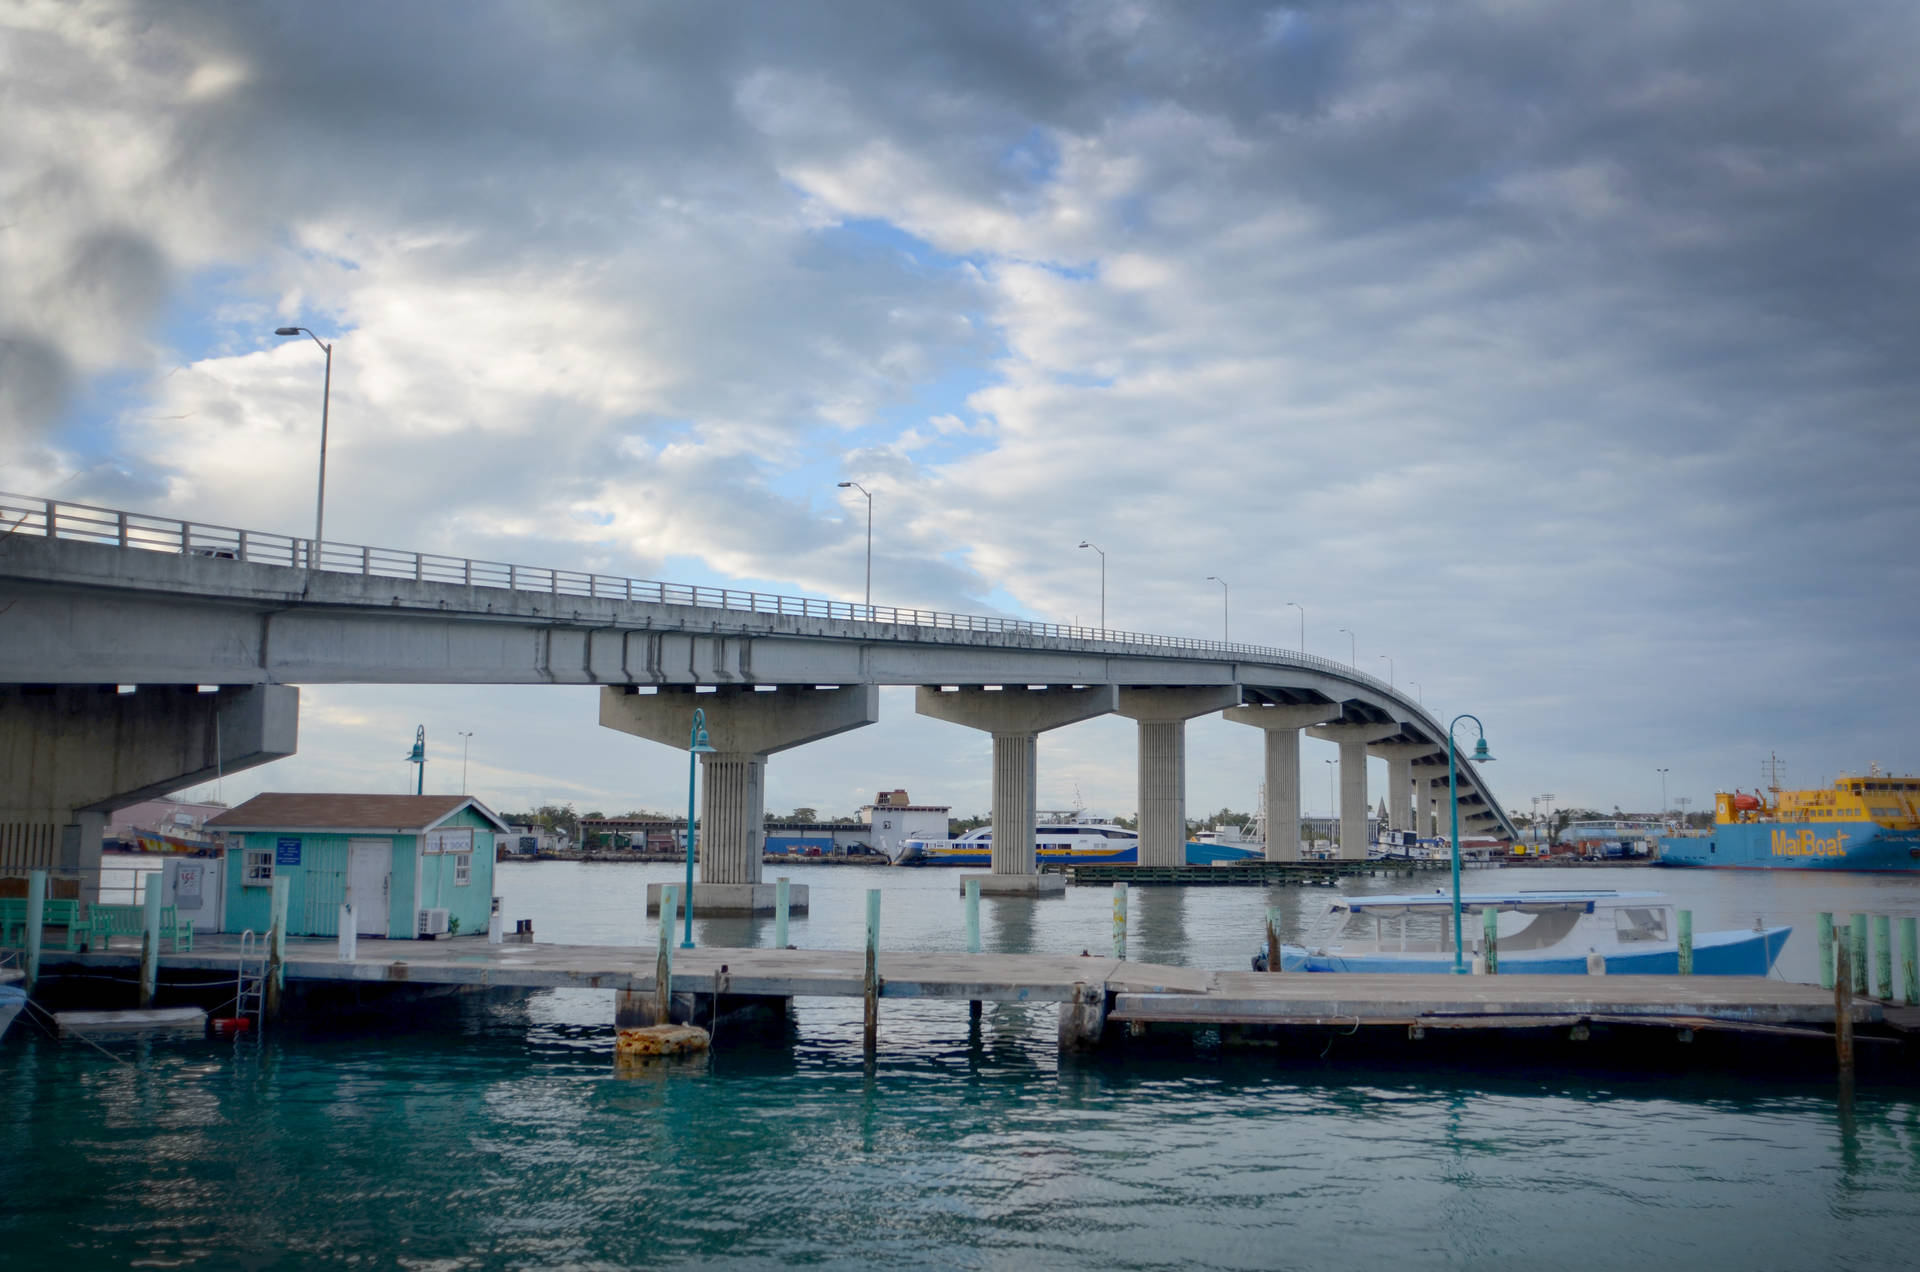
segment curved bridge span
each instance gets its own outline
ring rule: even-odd
[[[878,685],[916,686],[918,712],[994,735],[995,876],[1033,877],[1015,846],[1031,842],[1037,733],[1110,712],[1139,721],[1142,861],[1184,854],[1184,720],[1216,712],[1264,732],[1269,857],[1298,859],[1300,730],[1340,744],[1342,856],[1365,856],[1368,753],[1388,760],[1390,821],[1397,827],[1449,827],[1445,725],[1397,689],[1342,663],[1267,647],[677,584],[281,536],[79,504],[0,493],[0,691],[12,707],[0,747],[9,776],[1,794],[0,869],[17,868],[53,835],[66,864],[81,865],[93,820],[113,807],[292,752],[301,683],[600,684],[602,724],[687,750],[691,707],[705,708],[711,738],[700,856],[706,884],[759,891],[760,796],[768,754],[877,720]],[[1459,764],[1461,830],[1512,838],[1515,829],[1473,765]],[[21,776],[66,771],[60,782]]]

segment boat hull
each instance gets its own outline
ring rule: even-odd
[[[911,852],[902,854],[895,865],[980,867],[991,867],[991,848],[988,844],[955,846],[914,844]],[[1109,849],[1063,848],[1040,848],[1035,852],[1038,865],[1138,864],[1137,842]],[[1186,846],[1186,865],[1205,865],[1256,859],[1261,855],[1259,850],[1222,844],[1190,842]]]
[[[1793,929],[1784,926],[1757,930],[1702,933],[1694,939],[1694,975],[1768,975]],[[1343,952],[1337,947],[1320,951],[1289,945],[1282,947],[1282,970],[1335,973],[1449,973],[1454,969],[1451,952]],[[1678,975],[1678,946],[1671,943],[1649,943],[1645,950],[1607,952],[1605,956],[1607,973],[1623,975]],[[1517,951],[1498,955],[1498,974],[1586,974],[1586,954],[1545,951],[1535,954]]]
[[[1764,821],[1715,825],[1712,834],[1696,838],[1664,838],[1658,864],[1669,866],[1724,869],[1823,870],[1908,873],[1920,870],[1920,830],[1889,830],[1871,821],[1836,822],[1813,825]]]

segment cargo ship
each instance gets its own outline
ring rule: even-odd
[[[1876,766],[1866,776],[1843,776],[1824,789],[1717,793],[1714,825],[1709,833],[1696,836],[1670,836],[1662,839],[1659,865],[1735,869],[1797,869],[1889,872],[1920,871],[1920,778],[1883,775]]]

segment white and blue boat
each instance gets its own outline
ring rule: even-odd
[[[1679,966],[1678,930],[1673,905],[1664,893],[1599,890],[1542,890],[1461,896],[1463,960],[1484,956],[1484,915],[1497,914],[1496,958],[1498,974],[1585,974],[1590,955],[1601,955],[1609,974],[1678,974]],[[1337,898],[1329,907],[1328,937],[1280,947],[1285,971],[1443,973],[1454,970],[1450,891],[1421,894]],[[1788,925],[1693,933],[1693,973],[1712,975],[1768,975],[1792,931]],[[1266,970],[1264,950],[1254,959],[1255,970]]]
[[[1133,864],[1139,861],[1139,837],[1136,831],[1106,821],[1075,819],[1043,822],[1035,828],[1035,857],[1040,866],[1076,864]],[[941,866],[990,867],[993,829],[981,826],[952,839],[910,838],[904,840],[892,864]],[[1222,842],[1189,842],[1186,846],[1187,864],[1218,864],[1257,858],[1261,853],[1260,845]]]

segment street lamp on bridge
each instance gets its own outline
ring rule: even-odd
[[[274,329],[277,336],[289,337],[307,333],[326,355],[323,397],[322,427],[320,441],[318,487],[316,505],[316,527],[313,545],[309,552],[309,568],[320,568],[324,536],[324,493],[330,395],[331,345],[321,341],[310,329],[297,326],[285,326]]]
[[[1294,602],[1286,602],[1287,606],[1295,608],[1299,611],[1300,637],[1299,650],[1303,657],[1305,652],[1305,622],[1304,607]]]
[[[1093,549],[1100,557],[1100,630],[1105,631],[1105,614],[1106,584],[1105,578],[1106,555],[1103,549],[1090,541],[1084,540],[1077,546],[1082,549]]]
[[[1230,643],[1229,606],[1229,585],[1225,579],[1217,576],[1207,576],[1208,581],[1218,582],[1223,587],[1223,643]]]
[[[1395,667],[1393,658],[1389,655],[1381,654],[1380,658],[1389,662],[1389,682],[1390,690],[1394,685]]]
[[[1350,635],[1350,664],[1357,672],[1357,639],[1351,629],[1339,628],[1340,633]]]
[[[837,482],[839,488],[853,488],[859,490],[865,498],[867,503],[866,570],[865,593],[865,606],[868,612],[868,618],[872,619],[871,606],[872,527],[873,507],[872,493],[859,483],[850,481]]]

